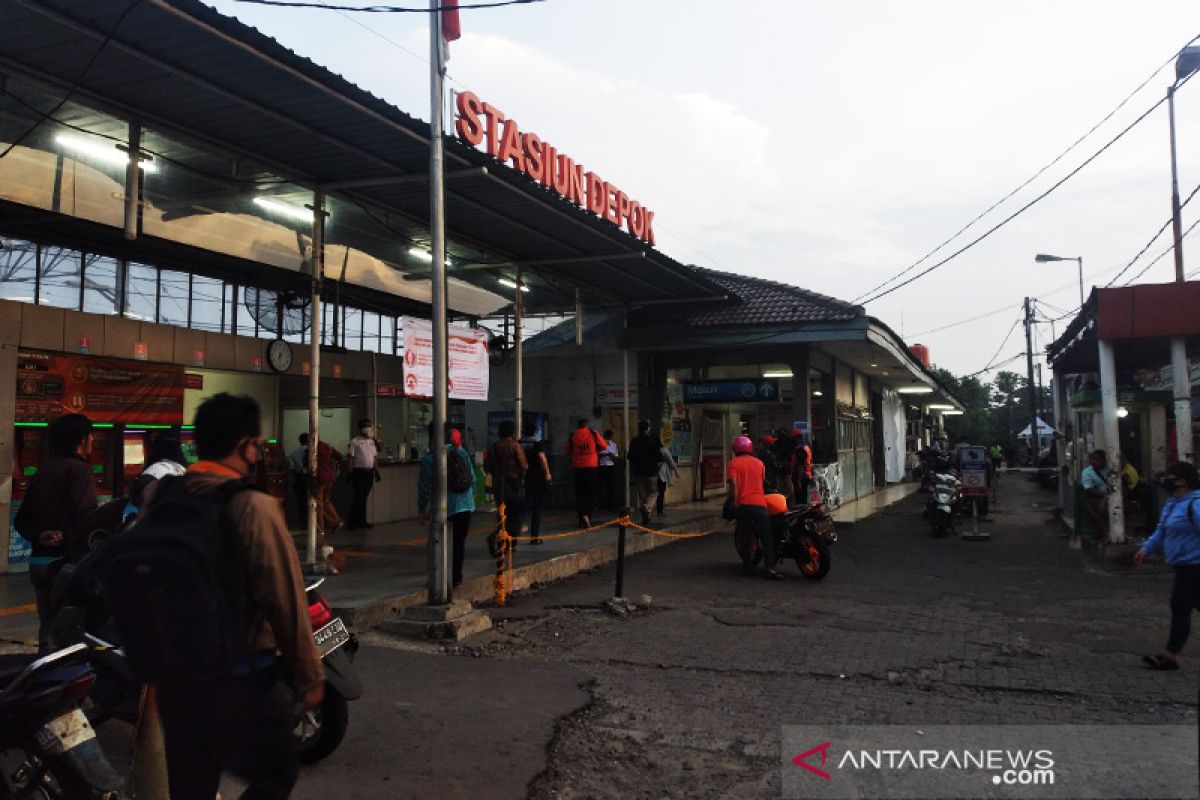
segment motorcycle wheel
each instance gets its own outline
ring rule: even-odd
[[[327,684],[325,696],[319,706],[301,717],[293,732],[296,747],[301,764],[313,764],[327,757],[337,749],[344,737],[348,726],[348,702]]]
[[[828,545],[819,537],[807,532],[798,532],[792,542],[793,557],[800,571],[805,577],[811,580],[822,580],[828,573],[831,566],[831,557]]]

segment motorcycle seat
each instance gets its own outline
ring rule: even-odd
[[[7,689],[10,683],[31,663],[39,657],[36,653],[25,654],[20,652],[13,654],[0,654],[0,693]]]

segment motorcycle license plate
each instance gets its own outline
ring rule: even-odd
[[[60,754],[71,750],[77,746],[95,738],[95,733],[84,712],[78,708],[73,709],[47,722],[36,734],[39,744],[45,752],[52,754]]]
[[[335,618],[314,633],[314,641],[322,658],[328,655],[350,641],[350,634],[342,620],[339,618]]]

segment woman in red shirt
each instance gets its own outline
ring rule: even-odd
[[[767,578],[782,579],[783,575],[776,570],[777,558],[763,486],[765,475],[764,463],[752,454],[753,444],[747,436],[739,436],[733,440],[734,457],[729,463],[727,473],[728,489],[735,499],[736,511],[735,537],[739,537],[739,551],[742,555],[744,572],[748,576],[755,575],[755,570],[747,537],[752,536],[756,537],[763,551]]]

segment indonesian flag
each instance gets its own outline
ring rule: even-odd
[[[458,0],[442,0],[442,34],[443,38],[447,43],[461,38],[461,31],[458,4]]]

